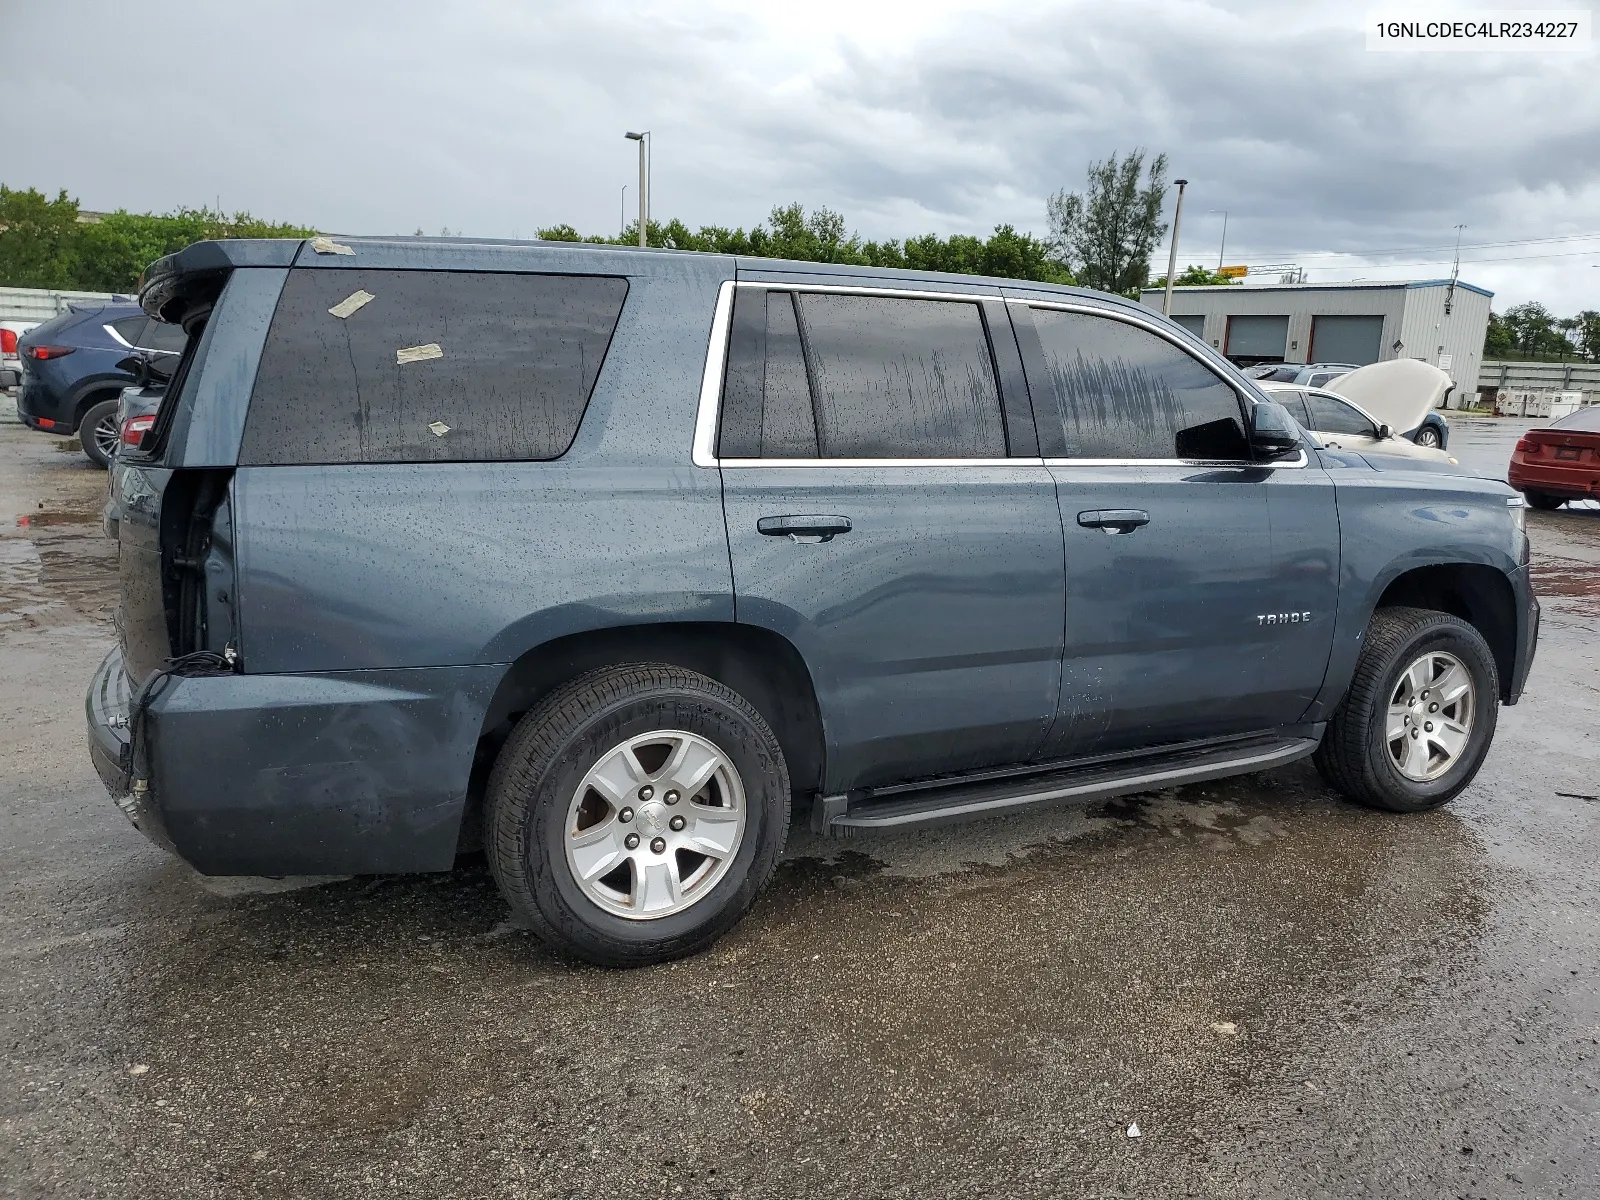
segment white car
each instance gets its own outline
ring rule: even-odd
[[[21,366],[18,344],[20,338],[40,322],[4,320],[0,322],[0,390],[16,387],[20,384]]]
[[[1257,384],[1328,448],[1367,451],[1454,463],[1458,462],[1443,450],[1417,444],[1400,433],[1418,427],[1454,384],[1443,371],[1417,360],[1404,359],[1369,365],[1347,373],[1325,388],[1267,381]]]

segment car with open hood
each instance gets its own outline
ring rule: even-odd
[[[1436,444],[1425,444],[1399,431],[1418,428],[1451,386],[1448,376],[1437,369],[1413,360],[1397,360],[1361,368],[1323,388],[1269,381],[1258,385],[1286,407],[1298,422],[1330,448],[1398,455],[1454,464],[1455,460]]]

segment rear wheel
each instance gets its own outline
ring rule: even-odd
[[[1430,426],[1425,426],[1416,433],[1415,443],[1421,446],[1431,448],[1438,448],[1441,443],[1440,435],[1437,430]]]
[[[777,739],[761,715],[740,694],[698,673],[663,664],[633,664],[596,671],[560,687],[521,719],[499,754],[488,785],[486,846],[494,874],[509,903],[548,943],[601,966],[643,965],[697,952],[731,928],[746,913],[780,857],[789,826],[789,779]]]
[[[1379,610],[1374,616],[1349,691],[1328,726],[1313,762],[1326,780],[1348,798],[1366,806],[1396,812],[1423,812],[1448,802],[1473,780],[1488,750],[1497,721],[1500,688],[1493,655],[1480,633],[1465,621],[1438,611],[1398,607]]]
[[[79,426],[79,437],[83,452],[90,462],[103,469],[108,467],[110,460],[115,455],[120,433],[117,423],[118,400],[111,399],[97,403],[86,412]]]
[[[1535,509],[1543,511],[1553,511],[1565,503],[1565,498],[1537,491],[1528,491],[1524,493],[1528,504]]]

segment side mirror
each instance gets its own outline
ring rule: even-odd
[[[1284,406],[1270,401],[1257,401],[1252,407],[1250,420],[1249,443],[1254,456],[1260,460],[1269,461],[1290,457],[1300,451],[1302,444],[1302,433]]]
[[[1388,424],[1380,424],[1378,430],[1378,439],[1385,440],[1394,436],[1394,432]]]

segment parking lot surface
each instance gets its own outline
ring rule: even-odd
[[[116,554],[97,524],[105,477],[55,440],[0,424],[0,1195],[84,1197],[607,1196],[1594,1196],[1600,1188],[1600,508],[1529,514],[1545,629],[1524,703],[1502,712],[1498,738],[1479,780],[1447,810],[1419,817],[1384,816],[1341,804],[1307,764],[1252,777],[912,834],[822,843],[797,830],[774,885],[740,928],[704,956],[663,967],[611,973],[558,960],[512,923],[480,858],[446,875],[323,880],[205,880],[145,842],[108,800],[84,752],[82,690],[112,639]],[[1455,421],[1451,451],[1486,474],[1500,474],[1525,421]]]

